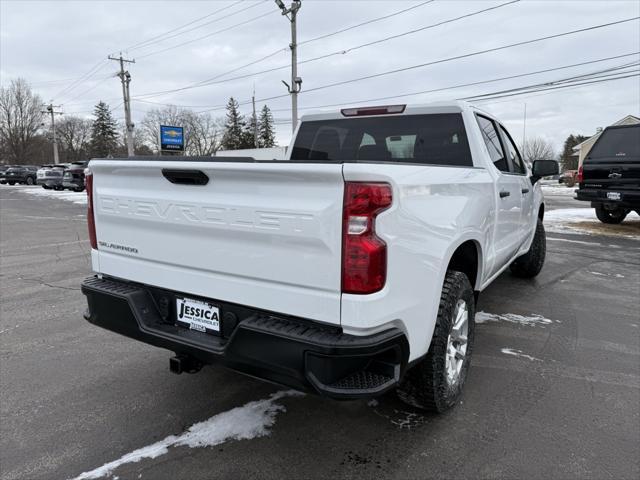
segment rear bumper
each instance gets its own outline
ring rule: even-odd
[[[53,179],[41,178],[36,180],[36,184],[39,185],[44,185],[49,187],[53,187],[60,186],[62,183],[60,179]]]
[[[66,189],[71,189],[84,188],[84,180],[65,180],[62,182],[62,186]]]
[[[146,343],[170,350],[181,356],[186,356],[204,364],[220,363],[243,373],[298,389],[311,391],[335,398],[357,398],[377,396],[396,386],[406,369],[409,352],[407,339],[400,330],[394,328],[369,336],[355,336],[342,333],[341,329],[302,319],[258,311],[242,306],[211,300],[219,305],[222,325],[220,337],[194,331],[175,325],[171,308],[175,298],[182,294],[113,279],[90,277],[82,283],[82,292],[87,296],[88,306],[85,319],[96,325]]]
[[[628,189],[617,189],[613,188],[609,189],[597,189],[581,188],[576,190],[576,199],[578,200],[591,202],[593,206],[600,204],[605,204],[619,206],[625,208],[636,209],[640,208],[640,191],[636,189],[632,190]],[[612,193],[614,192],[620,194],[620,200],[615,200],[607,197],[607,193]]]

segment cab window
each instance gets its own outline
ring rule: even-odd
[[[483,116],[477,115],[477,121],[481,130],[482,136],[490,155],[491,160],[497,169],[503,172],[509,172],[509,166],[501,144],[500,138],[496,129],[493,121]]]
[[[525,164],[516,147],[511,137],[504,127],[500,126],[500,129],[506,149],[509,160],[511,163],[513,173],[520,174],[526,174],[527,172]]]

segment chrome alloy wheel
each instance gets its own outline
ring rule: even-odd
[[[447,345],[445,366],[446,366],[447,381],[450,386],[454,386],[460,381],[460,373],[466,356],[467,346],[469,312],[465,300],[461,299],[457,303],[453,318],[453,325],[450,333],[448,337]]]

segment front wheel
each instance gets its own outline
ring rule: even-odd
[[[625,209],[620,207],[616,207],[612,209],[608,209],[602,204],[600,204],[595,207],[595,212],[598,219],[602,222],[608,224],[618,224],[622,222],[626,217],[629,211]]]
[[[400,399],[411,406],[439,413],[451,408],[459,400],[470,364],[474,335],[475,300],[474,293],[469,280],[465,274],[457,271],[447,271],[440,299],[438,314],[434,331],[427,355],[407,372],[397,390]]]
[[[546,255],[546,236],[542,220],[537,219],[536,229],[532,243],[528,252],[518,258],[510,265],[510,269],[513,275],[523,278],[532,278],[538,275],[543,267]]]
[[[73,191],[78,192],[82,192],[84,189],[84,187],[78,187],[73,189],[75,190]]]
[[[27,177],[26,182],[27,185],[33,185],[34,183],[34,181],[32,177]]]
[[[15,185],[15,182],[6,182],[11,186]]]

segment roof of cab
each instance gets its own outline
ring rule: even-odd
[[[466,110],[474,110],[477,108],[465,101],[459,100],[453,100],[451,101],[445,101],[422,104],[407,104],[403,113],[397,113],[385,115],[375,115],[378,116],[388,116],[411,115],[425,114],[448,113],[459,113]],[[347,118],[341,114],[341,109],[323,112],[321,111],[303,115],[300,122],[312,121],[342,119]],[[355,105],[346,106],[345,108],[361,108],[377,106],[397,105],[401,102],[390,102],[385,105],[381,104]]]

